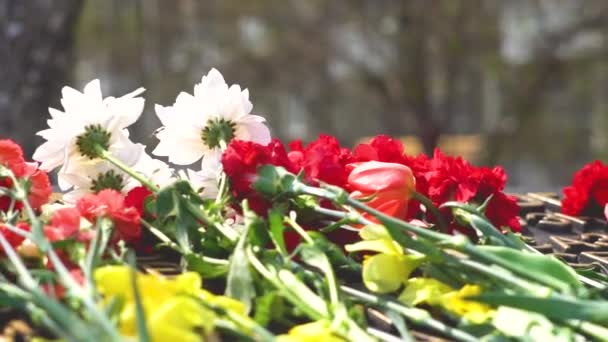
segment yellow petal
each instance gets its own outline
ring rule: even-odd
[[[422,303],[426,303],[432,305],[436,304],[441,296],[454,290],[447,285],[431,278],[414,278],[408,280],[405,289],[398,298],[403,303],[409,306],[414,306]]]
[[[345,250],[349,252],[364,251],[374,251],[379,253],[394,254],[403,254],[401,247],[391,240],[387,239],[379,239],[377,240],[371,240],[361,241],[353,244],[345,245]]]
[[[365,226],[365,227],[360,230],[359,234],[363,240],[370,240],[385,239],[392,240],[392,238],[384,226],[375,224]]]
[[[202,287],[202,282],[201,278],[199,274],[194,272],[187,272],[182,274],[181,274],[175,278],[176,285],[176,289],[178,293],[195,295]]]
[[[204,308],[193,298],[182,296],[178,296],[166,301],[159,306],[147,317],[147,321],[151,336],[154,341],[191,341],[196,342],[202,339],[201,335],[195,331],[202,329],[206,332],[210,332],[213,326],[216,317],[214,313]]]
[[[403,260],[403,256],[391,254],[379,254],[366,258],[363,263],[362,275],[365,286],[370,290],[377,293],[389,293],[398,290],[408,277],[411,270],[408,270],[407,264]]]
[[[130,272],[128,268],[124,266],[105,266],[96,269],[94,273],[94,278],[98,291],[103,295],[110,296],[123,295],[127,301],[131,295],[130,276]]]
[[[277,342],[317,342],[321,341],[336,342],[343,342],[343,339],[333,334],[330,328],[330,322],[321,319],[320,321],[312,322],[296,326],[291,329],[290,330],[287,335],[282,335],[277,338]]]
[[[491,318],[494,312],[494,311],[490,306],[477,302],[469,300],[465,300],[466,297],[478,295],[481,293],[481,288],[476,285],[465,285],[458,291],[454,291],[444,295],[440,299],[440,303],[445,309],[474,323],[479,324],[484,322]]]

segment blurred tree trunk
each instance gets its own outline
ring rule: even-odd
[[[38,143],[31,133],[44,128],[49,106],[59,106],[60,88],[68,82],[73,63],[74,28],[84,0],[0,0],[0,83],[0,137],[14,139],[23,146],[28,157]]]

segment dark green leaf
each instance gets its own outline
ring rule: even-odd
[[[290,173],[285,168],[271,165],[264,165],[258,169],[258,177],[253,186],[256,191],[266,197],[271,198],[285,194],[294,192],[294,187],[298,180],[296,176]]]
[[[176,215],[177,211],[177,198],[176,191],[174,186],[169,186],[164,188],[157,194],[156,205],[156,212],[159,217],[164,218]]]

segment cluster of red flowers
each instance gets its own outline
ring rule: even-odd
[[[34,209],[39,209],[43,204],[47,203],[51,195],[52,191],[51,185],[48,176],[45,172],[38,169],[38,164],[25,161],[21,147],[12,140],[0,140],[0,165],[9,169],[17,179],[25,179],[29,180],[30,186],[28,196],[29,202]],[[10,208],[11,200],[10,196],[0,196],[0,211],[6,211]],[[8,177],[0,177],[0,187],[7,188],[13,188],[13,181]],[[16,203],[14,209],[18,210],[22,208],[22,203]]]
[[[136,208],[125,205],[124,196],[115,190],[104,190],[96,194],[89,194],[79,200],[75,208],[68,207],[57,209],[43,229],[45,236],[50,242],[54,242],[72,239],[81,242],[88,243],[94,236],[94,230],[81,231],[81,218],[85,218],[94,225],[101,218],[110,218],[114,224],[114,230],[113,241],[123,240],[128,243],[136,243],[140,240],[142,232],[141,227],[141,218]],[[11,231],[5,226],[0,226],[0,234],[4,235],[13,248],[18,248],[24,241],[23,237]],[[30,231],[30,227],[26,222],[17,223],[17,227],[25,231]]]
[[[563,191],[564,197],[562,201],[562,212],[566,214],[575,216],[580,215],[595,216],[599,216],[608,202],[608,166],[597,160],[586,165],[574,174],[573,180],[571,185],[564,188]]]
[[[56,210],[43,229],[45,237],[52,243],[62,241],[71,240],[82,243],[87,249],[96,232],[94,229],[86,230],[81,230],[81,218],[85,218],[95,226],[99,218],[110,218],[114,224],[114,234],[110,242],[116,243],[119,239],[131,244],[139,243],[142,234],[140,216],[136,208],[125,205],[124,196],[115,190],[104,190],[96,194],[89,194],[79,200],[75,208],[67,207]],[[0,232],[14,249],[18,250],[21,255],[27,257],[40,257],[38,247],[32,244],[24,245],[24,237],[10,230],[5,226],[0,226]],[[84,278],[81,270],[76,260],[72,260],[70,249],[71,244],[61,244],[55,251],[74,279],[82,284]],[[64,288],[58,284],[45,284],[44,289],[58,297],[64,297]],[[30,231],[30,227],[25,221],[15,225],[21,230]],[[47,260],[46,267],[53,270],[53,264]],[[0,248],[0,254],[4,250]]]
[[[437,150],[431,159],[423,154],[413,157],[405,154],[403,144],[398,140],[382,135],[376,136],[369,143],[357,145],[352,151],[340,146],[336,138],[322,134],[318,139],[305,146],[299,141],[290,142],[288,153],[280,141],[274,140],[267,146],[236,140],[231,142],[223,156],[222,162],[226,173],[231,181],[233,193],[237,199],[249,198],[251,203],[257,203],[255,210],[262,214],[270,204],[259,199],[251,187],[258,167],[265,164],[281,166],[294,173],[303,171],[306,181],[314,184],[320,181],[341,187],[349,191],[357,190],[349,181],[349,175],[358,163],[372,161],[401,164],[410,168],[415,178],[417,192],[430,198],[437,207],[447,201],[457,201],[481,204],[491,195],[486,214],[496,227],[507,227],[514,231],[521,230],[518,218],[519,208],[515,198],[504,193],[504,189],[507,177],[505,171],[501,168],[476,167],[459,157],[449,157]],[[410,200],[406,211],[401,208],[395,212],[406,213],[403,218],[408,220],[418,218],[423,214],[418,201]],[[446,219],[455,230],[459,228],[452,220],[449,211],[445,211]],[[435,220],[429,215],[428,220]]]

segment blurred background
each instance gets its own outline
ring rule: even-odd
[[[49,106],[60,108],[60,88],[66,84],[79,89],[92,78],[100,78],[105,96],[119,96],[140,86],[146,87],[146,107],[142,118],[134,128],[135,140],[155,147],[154,130],[161,126],[154,113],[154,104],[171,105],[180,91],[192,92],[193,86],[212,67],[218,68],[229,82],[249,88],[255,112],[266,117],[274,135],[281,138],[312,140],[321,132],[336,135],[346,147],[362,139],[380,132],[404,138],[409,153],[430,152],[437,146],[483,165],[501,164],[508,170],[510,191],[556,191],[571,179],[572,173],[590,159],[608,158],[608,1],[602,0],[401,0],[278,0],[256,1],[222,0],[0,0],[0,135],[20,142],[29,154],[42,140],[33,133],[44,128]]]

